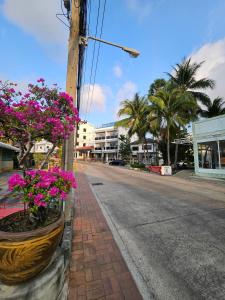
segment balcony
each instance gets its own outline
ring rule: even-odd
[[[118,137],[118,135],[113,135],[109,136],[106,136],[106,139],[117,139]]]

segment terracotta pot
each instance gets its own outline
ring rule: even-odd
[[[64,217],[62,213],[60,218],[55,222],[43,228],[37,229],[32,231],[15,233],[11,232],[6,232],[0,231],[0,279],[4,284],[13,285],[26,281],[32,278],[42,271],[49,263],[61,239],[64,227]]]

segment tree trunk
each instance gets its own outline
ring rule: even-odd
[[[54,146],[50,149],[49,150],[46,155],[45,158],[41,164],[40,169],[43,169],[50,156],[53,152],[56,146],[57,145],[52,145]]]
[[[24,171],[25,171],[26,167],[26,161],[31,150],[33,146],[33,143],[31,142],[29,142],[28,146],[25,152],[24,150],[21,145],[21,151],[20,152],[18,158],[19,167]]]
[[[169,166],[171,164],[170,155],[170,137],[169,126],[167,126],[167,162]]]
[[[178,149],[179,145],[180,144],[176,143],[175,149],[175,153],[174,164],[175,169],[176,168],[178,155]]]

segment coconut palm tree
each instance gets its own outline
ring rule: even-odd
[[[145,97],[141,97],[137,92],[132,100],[125,100],[121,102],[121,107],[119,111],[118,112],[118,117],[125,116],[125,118],[116,122],[116,125],[119,126],[123,127],[128,128],[128,136],[132,137],[135,133],[137,135],[139,140],[143,145],[143,149],[144,149],[144,145],[146,142],[146,137],[145,139],[147,132],[151,130],[150,129],[149,122],[147,122],[147,118],[149,113],[148,106],[148,102]]]
[[[225,100],[224,102],[223,98],[217,97],[211,102],[206,105],[206,109],[201,109],[199,113],[200,116],[204,118],[209,118],[225,114]]]
[[[148,93],[148,96],[151,96],[156,94],[158,90],[164,87],[165,87],[165,86],[167,82],[166,80],[162,78],[157,78],[159,79],[155,79],[154,82],[150,85]]]
[[[197,105],[195,99],[191,93],[182,91],[178,88],[175,88],[172,83],[168,83],[165,87],[161,89],[153,96],[149,96],[150,106],[150,111],[152,116],[154,116],[158,123],[158,128],[166,129],[167,151],[167,162],[169,166],[171,164],[170,153],[170,136],[171,130],[175,130],[183,127],[189,123],[192,117],[191,111],[194,113],[197,109]]]
[[[184,91],[190,91],[195,99],[197,103],[199,100],[202,104],[206,105],[210,103],[210,99],[209,98],[205,93],[201,91],[209,88],[212,89],[215,87],[215,81],[207,78],[196,79],[197,73],[204,62],[198,63],[193,63],[191,62],[191,58],[187,59],[184,58],[181,63],[177,64],[173,68],[173,72],[171,73],[167,73],[169,76],[171,81],[178,87]]]

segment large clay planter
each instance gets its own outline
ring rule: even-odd
[[[0,279],[4,284],[13,285],[26,281],[34,277],[48,265],[57,247],[62,236],[64,225],[64,218],[62,214],[61,217],[55,222],[43,228],[34,230],[33,231],[14,233],[0,231]]]

